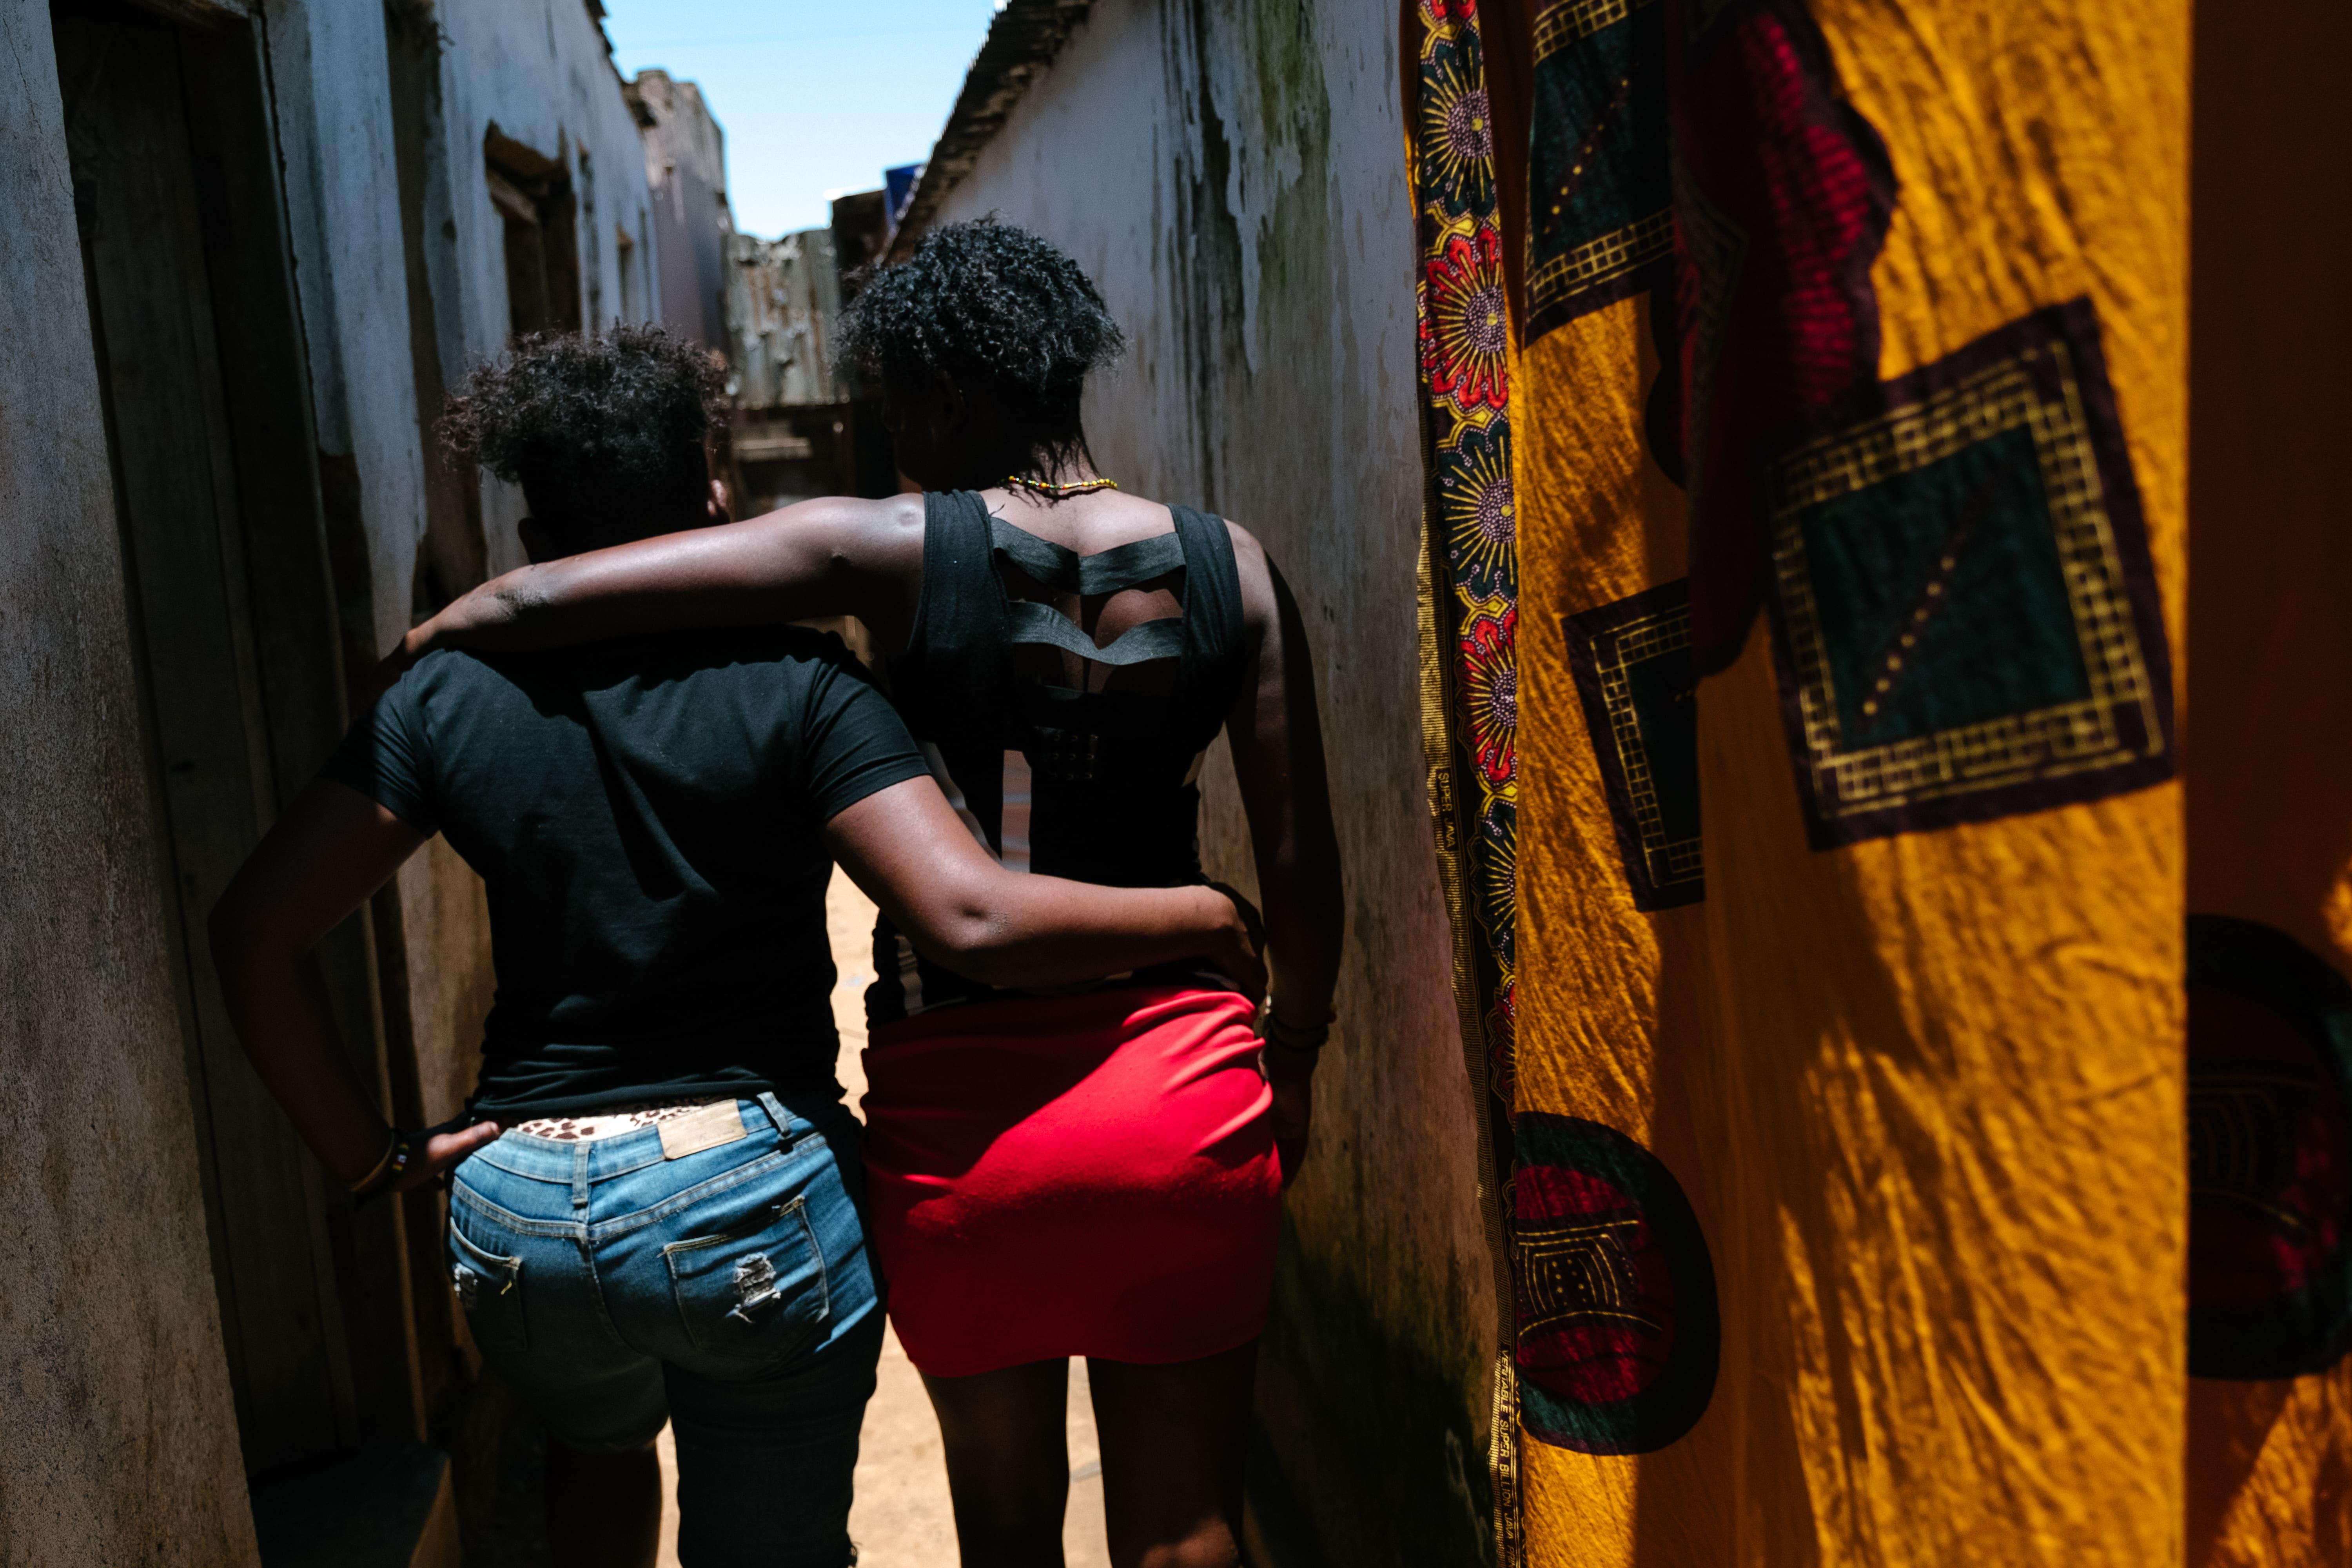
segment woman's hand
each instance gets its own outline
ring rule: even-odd
[[[410,631],[379,663],[370,677],[360,705],[363,709],[380,698],[396,683],[404,674],[435,647],[435,621],[429,620]]]
[[[424,1139],[420,1156],[398,1182],[388,1189],[394,1192],[404,1192],[432,1184],[477,1152],[499,1139],[503,1130],[496,1121],[480,1121],[451,1131],[435,1132]]]
[[[1261,1057],[1273,1098],[1272,1116],[1284,1186],[1286,1190],[1306,1158],[1312,1114],[1312,1079],[1330,1031],[1331,1019],[1328,1014],[1316,1023],[1302,1026],[1285,1015],[1279,1003],[1267,1010],[1261,1026]]]
[[[388,1127],[369,1145],[355,1145],[346,1141],[320,1152],[322,1160],[359,1203],[388,1192],[405,1192],[434,1184],[479,1149],[497,1140],[502,1130],[496,1122],[483,1121],[460,1127],[453,1121],[414,1134]],[[395,1173],[391,1167],[403,1157],[405,1161]]]
[[[1265,942],[1264,927],[1255,909],[1238,892],[1222,883],[1209,883],[1205,888],[1227,901],[1231,921],[1218,931],[1217,946],[1204,955],[1217,971],[1234,983],[1235,989],[1255,1005],[1262,1003],[1268,986],[1268,975],[1263,956]]]

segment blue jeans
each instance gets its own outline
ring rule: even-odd
[[[620,1452],[643,1447],[670,1420],[677,1451],[681,1563],[698,1568],[751,1563],[792,1568],[841,1568],[854,1561],[846,1527],[863,1409],[873,1392],[883,1321],[854,1191],[863,1198],[856,1122],[834,1097],[737,1100],[744,1137],[667,1159],[660,1126],[591,1142],[562,1142],[509,1132],[457,1166],[452,1187],[450,1266],[474,1337],[488,1365],[514,1388],[556,1441],[583,1452]]]

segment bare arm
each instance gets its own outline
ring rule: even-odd
[[[986,984],[1013,986],[1060,985],[1198,955],[1209,956],[1244,984],[1262,983],[1263,973],[1237,909],[1224,895],[1208,888],[1117,889],[1005,870],[982,848],[930,779],[919,777],[879,791],[835,816],[825,829],[828,846],[840,864],[924,956]]]
[[[1257,646],[1255,678],[1238,697],[1227,726],[1237,778],[1250,827],[1273,973],[1273,1020],[1315,1035],[1329,1018],[1344,937],[1343,888],[1308,645],[1296,602],[1275,565],[1253,536],[1234,528],[1245,625]],[[1276,1138],[1286,1182],[1295,1177],[1306,1154],[1312,1109],[1311,1058],[1305,1071],[1276,1065],[1271,1072]]]
[[[370,1173],[384,1153],[392,1130],[353,1072],[341,1046],[325,985],[309,954],[320,941],[386,881],[427,837],[364,795],[338,783],[314,782],[284,812],[215,904],[209,924],[213,955],[232,1023],[256,1069],[320,1162],[347,1185]],[[495,1123],[482,1123],[431,1139],[394,1191],[424,1184],[499,1133]]]
[[[835,816],[826,837],[843,863],[925,954],[981,980],[1011,985],[1062,984],[1203,953],[1251,984],[1264,978],[1237,910],[1212,889],[1116,889],[1007,872],[983,853],[927,777],[882,791]],[[210,923],[213,953],[231,1019],[257,1070],[324,1165],[348,1184],[375,1168],[392,1131],[347,1062],[311,949],[390,877],[428,837],[348,785],[320,780],[293,801],[215,904]],[[422,1185],[499,1134],[488,1121],[431,1139],[397,1189]]]
[[[1235,530],[1245,623],[1258,649],[1255,678],[1240,696],[1227,721],[1234,764],[1251,834],[1273,969],[1273,994],[1276,1013],[1302,1026],[1318,1025],[1329,1015],[1344,932],[1340,862],[1330,804],[1310,655],[1302,620],[1286,583],[1254,539]]]
[[[923,542],[922,499],[903,497],[882,500],[830,498],[807,501],[744,521],[679,531],[520,568],[475,588],[411,631],[378,671],[378,690],[424,655],[444,646],[495,652],[545,648],[619,635],[698,626],[747,625],[843,615],[858,616],[893,647],[904,641],[919,584]]]

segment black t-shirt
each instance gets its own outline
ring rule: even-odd
[[[830,1083],[837,1045],[829,998],[835,979],[823,903],[831,864],[820,831],[830,817],[869,795],[928,772],[900,718],[835,637],[795,627],[634,637],[550,653],[489,657],[440,651],[421,661],[354,726],[322,773],[368,795],[420,830],[440,832],[487,883],[498,986],[474,1107],[482,1115],[573,1113],[647,1098],[798,1089]]]

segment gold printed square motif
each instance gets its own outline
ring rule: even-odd
[[[1784,715],[1814,847],[2097,798],[2169,778],[2174,769],[2169,663],[2139,504],[2087,301],[2032,314],[1909,376],[1874,386],[1784,445],[1763,474],[1771,543],[1771,602]]]

